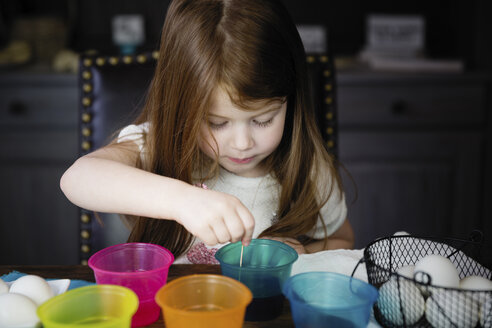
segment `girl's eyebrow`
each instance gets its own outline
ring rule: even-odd
[[[256,117],[264,115],[269,113],[272,112],[280,110],[283,104],[284,103],[279,103],[281,104],[276,104],[269,106],[260,113],[257,114],[252,117]],[[225,119],[230,119],[227,117],[212,113],[209,113],[208,115],[209,117],[213,117]]]

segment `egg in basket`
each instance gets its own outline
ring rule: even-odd
[[[383,327],[451,327],[468,328],[481,327],[492,328],[492,271],[475,260],[479,255],[481,243],[481,234],[475,231],[468,241],[448,238],[442,239],[401,235],[376,239],[364,249],[364,256],[369,282],[379,289],[379,297],[374,306],[374,316]]]

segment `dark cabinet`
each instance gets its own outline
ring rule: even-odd
[[[485,129],[488,87],[487,81],[484,77],[473,75],[430,75],[352,74],[339,74],[338,84],[340,133],[339,138],[339,155],[342,166],[347,169],[342,171],[349,210],[348,214],[356,235],[356,247],[361,248],[376,238],[390,235],[398,231],[405,231],[414,234],[443,237],[466,237],[474,229],[484,230],[485,225],[481,217]],[[487,231],[489,239],[492,232]]]
[[[78,231],[77,210],[63,195],[59,187],[59,180],[64,171],[77,157],[77,98],[76,77],[72,75],[23,74],[22,76],[6,74],[0,78],[0,264],[76,264],[78,260]]]

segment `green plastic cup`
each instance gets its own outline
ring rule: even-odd
[[[52,298],[38,307],[37,313],[42,323],[44,328],[60,328],[64,327],[79,328],[130,328],[132,317],[137,310],[139,304],[137,295],[131,290],[125,287],[114,285],[92,285],[74,289]]]

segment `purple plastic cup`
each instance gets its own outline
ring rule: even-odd
[[[97,284],[110,284],[124,286],[129,288],[137,294],[139,301],[139,307],[132,319],[132,327],[140,327],[148,325],[154,322],[159,318],[160,312],[160,308],[155,301],[155,295],[160,288],[166,284],[168,275],[169,268],[174,260],[173,254],[167,249],[158,245],[147,243],[124,243],[105,248],[95,253],[89,258],[88,265],[94,272],[95,279]]]

